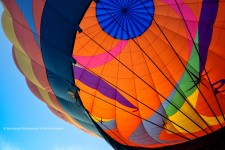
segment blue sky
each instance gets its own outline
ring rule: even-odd
[[[55,116],[48,110],[47,106],[35,97],[29,90],[27,86],[24,78],[17,69],[15,65],[12,57],[11,44],[7,39],[2,30],[2,27],[0,27],[0,96],[0,150],[112,150],[112,148],[103,140],[89,135],[81,131],[68,123],[63,121]],[[0,14],[2,14],[3,10],[1,3],[0,6]]]

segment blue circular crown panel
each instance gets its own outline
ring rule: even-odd
[[[152,22],[154,15],[154,4],[152,0],[99,0],[95,2],[97,3],[96,7],[96,15],[99,23],[101,27],[106,33],[115,38],[123,40],[127,40],[130,39],[135,38],[141,35],[148,29]]]

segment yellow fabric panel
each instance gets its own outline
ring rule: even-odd
[[[29,57],[27,57],[23,54],[16,48],[15,47],[15,52],[14,50],[15,54],[16,60],[20,68],[26,77],[32,82],[39,87],[43,88],[41,84],[39,82],[34,74],[32,67],[31,61]]]
[[[205,128],[207,127],[205,123],[202,120],[190,106],[187,102],[185,102],[178,112],[173,115],[174,116],[169,117],[170,120],[178,124],[182,127],[190,132],[197,132],[201,130],[200,128],[201,127],[204,129]],[[174,126],[179,132],[183,133],[187,133],[187,132],[174,124]],[[193,120],[193,121],[192,121],[182,114],[181,112],[184,112],[187,116]],[[200,126],[200,127],[196,125],[197,123]],[[194,121],[196,123],[195,125]]]
[[[188,99],[190,103],[193,107],[194,108],[196,107],[197,99],[198,101],[198,96],[199,92],[197,88],[194,93],[193,91],[193,94],[186,98]],[[183,133],[183,129],[182,129],[178,127],[174,124],[169,121],[166,123],[166,128],[176,133],[178,133],[178,131],[182,131]],[[177,117],[175,116],[180,114],[184,117],[186,116],[182,115],[179,111],[179,114],[176,114],[172,116],[172,118],[175,117],[173,118]],[[186,129],[188,128],[184,126],[185,124],[181,125],[183,127]],[[172,135],[172,133],[166,130],[167,133],[171,133]],[[174,128],[177,128],[177,130],[174,130]],[[186,124],[187,125],[185,126],[189,126],[189,124]],[[186,105],[188,105],[187,102]],[[193,123],[194,122],[190,123],[193,124]],[[187,132],[185,131],[184,131],[185,133]],[[196,125],[195,126],[198,128]],[[188,107],[190,107],[189,105]],[[189,132],[189,129],[188,130]]]
[[[218,125],[218,121],[217,121],[216,117],[212,117],[204,116],[202,114],[202,118],[210,125]],[[224,121],[223,116],[217,116],[218,120],[222,123],[224,123]],[[225,115],[224,114],[224,116],[225,116]]]
[[[14,47],[15,47],[19,50],[26,55],[28,55],[25,52],[17,39],[16,35],[14,31],[13,23],[13,19],[12,18],[8,12],[8,10],[7,12],[5,7],[5,10],[3,14],[2,15],[2,26],[5,33],[8,39],[13,43]]]
[[[188,97],[187,98],[191,104],[195,109],[196,105],[198,98],[199,91],[197,88],[193,93],[193,94]]]
[[[52,107],[56,109],[57,110],[59,110],[59,108],[57,108],[51,100],[47,91],[44,90],[37,86],[38,89],[41,95],[47,104]]]

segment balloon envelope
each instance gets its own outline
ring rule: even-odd
[[[116,149],[122,149],[177,148],[188,149],[192,148],[223,147],[223,127],[225,123],[225,102],[224,98],[225,92],[225,55],[224,51],[225,25],[225,3],[221,0],[184,1],[178,0],[110,0],[83,0],[69,1],[51,0],[3,0],[4,12],[2,16],[2,25],[6,35],[13,44],[13,55],[15,63],[26,79],[27,84],[32,92],[47,105],[54,114],[84,131],[92,135],[104,138]]]

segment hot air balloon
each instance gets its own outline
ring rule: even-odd
[[[4,12],[2,16],[2,25],[6,35],[13,44],[13,58],[18,68],[25,77],[30,90],[41,100],[48,105],[49,109],[60,118],[90,134],[104,139],[115,149],[121,150],[162,149],[223,149],[225,141],[225,97],[225,41],[225,1],[221,0],[93,0],[3,0]]]

